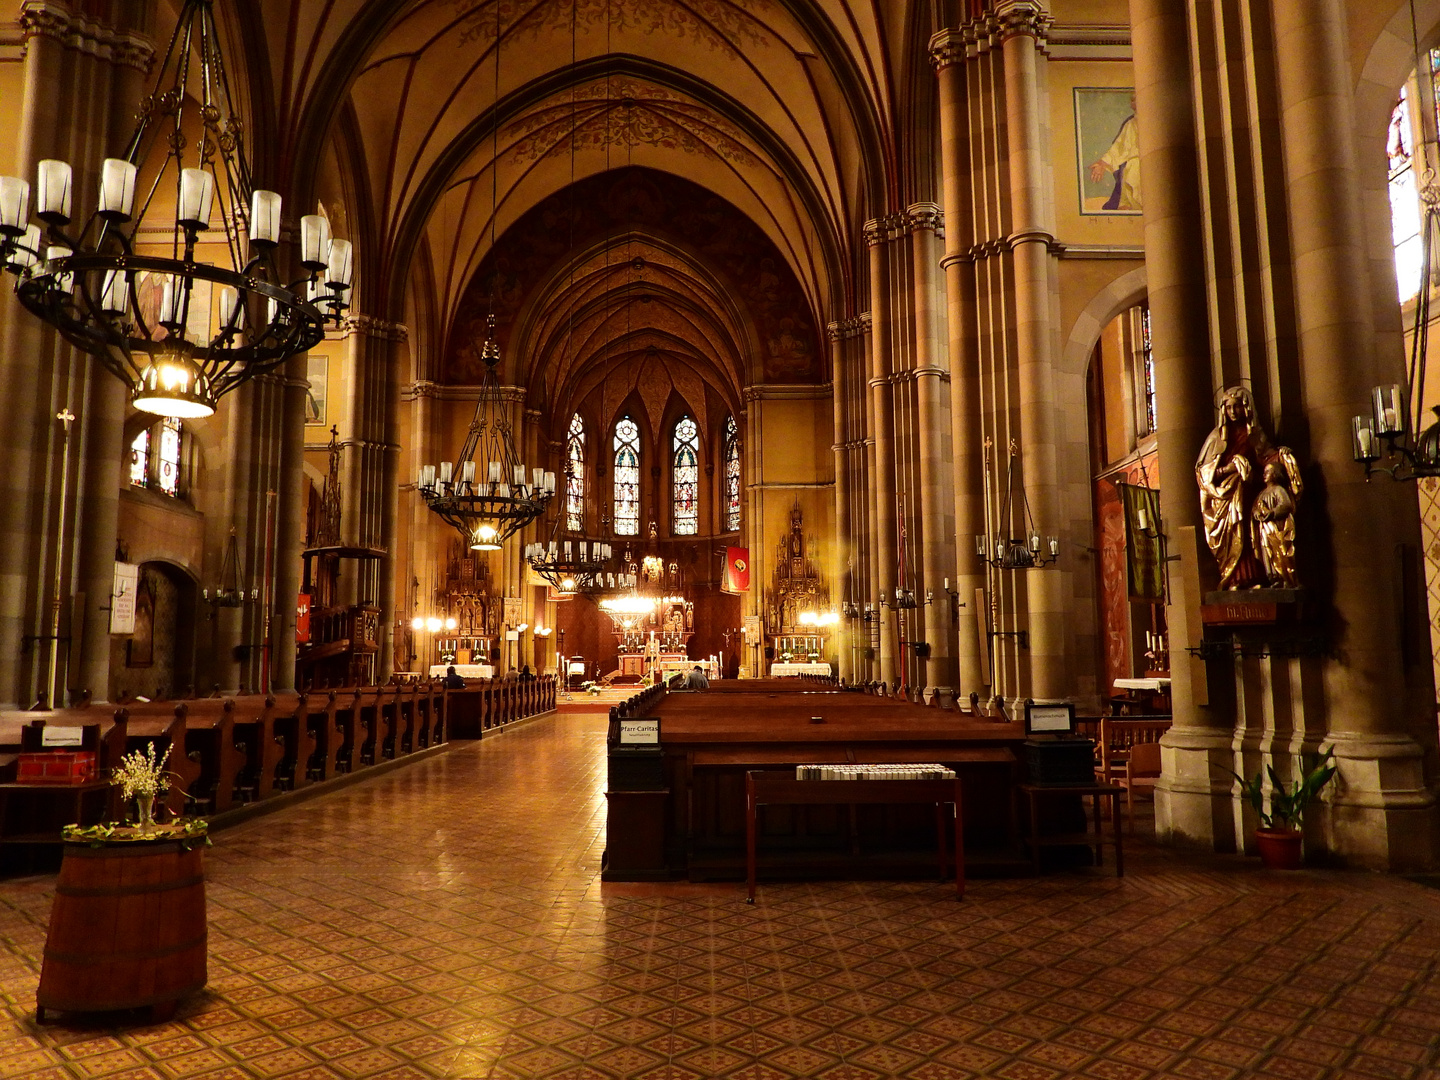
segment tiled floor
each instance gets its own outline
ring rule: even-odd
[[[1336,873],[1266,874],[1245,859],[1184,860],[1139,844],[1123,880],[1087,872],[972,884],[963,905],[937,883],[765,885],[755,908],[744,905],[740,886],[602,886],[597,878],[603,842],[603,717],[562,715],[222,833],[209,855],[210,987],[167,1025],[134,1028],[33,1022],[34,995],[53,876],[0,883],[0,1076],[7,1078],[238,1078],[731,1077],[743,1079],[996,1076],[1011,1080],[1272,1077],[1283,1078],[1440,1077],[1440,892],[1399,880]]]

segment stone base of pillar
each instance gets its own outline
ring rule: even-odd
[[[1172,729],[1161,739],[1162,777],[1155,789],[1156,836],[1160,842],[1173,846],[1225,853],[1239,851],[1233,783],[1227,770],[1233,765],[1231,733],[1189,729]]]
[[[1393,872],[1419,872],[1440,866],[1440,819],[1435,794],[1425,784],[1422,748],[1405,735],[1336,734],[1325,741],[1333,746],[1338,773],[1322,796],[1323,804],[1313,810],[1307,836],[1315,836],[1332,861],[1345,866]]]

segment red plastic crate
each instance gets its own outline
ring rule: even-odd
[[[97,780],[96,754],[92,751],[50,751],[21,753],[18,758],[17,782],[27,784],[79,784]]]

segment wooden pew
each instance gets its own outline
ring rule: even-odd
[[[399,715],[398,686],[381,686],[377,693],[377,708],[379,719],[379,734],[377,738],[376,755],[375,761],[392,760],[397,756],[397,751],[399,732]]]
[[[315,749],[303,763],[307,782],[321,782],[335,775],[335,756],[339,741],[335,727],[336,695],[332,690],[312,690],[301,696],[300,710],[303,714],[307,729],[314,742]]]
[[[286,748],[274,729],[278,706],[274,695],[241,695],[234,699],[235,743],[245,755],[246,763],[237,784],[237,797],[246,802],[267,799],[276,792],[275,779]]]
[[[186,753],[200,765],[200,774],[191,793],[193,804],[197,813],[219,813],[230,809],[236,804],[236,790],[247,761],[245,751],[237,745],[236,708],[234,699],[196,699],[187,702]]]
[[[361,722],[359,712],[360,688],[342,688],[330,692],[333,699],[333,727],[337,740],[333,762],[335,774],[348,774],[360,766],[360,747],[364,740],[365,730]]]
[[[361,688],[358,693],[355,708],[358,726],[357,737],[361,740],[357,749],[358,755],[357,768],[374,764],[380,757],[383,739],[380,712],[380,697],[383,691],[382,687]]]
[[[449,723],[448,704],[445,694],[442,680],[432,679],[430,683],[430,710],[431,714],[430,745],[433,747],[447,742],[449,737]]]
[[[317,748],[316,739],[308,721],[308,711],[302,696],[289,692],[282,692],[273,696],[273,726],[276,739],[283,743],[283,751],[275,770],[274,786],[282,790],[301,790],[311,782],[306,768]]]
[[[417,746],[416,697],[416,685],[411,681],[396,687],[397,717],[397,734],[395,744],[395,756],[399,757],[413,752]]]

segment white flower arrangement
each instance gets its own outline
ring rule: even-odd
[[[168,746],[157,761],[155,751],[155,743],[147,744],[144,752],[137,750],[123,756],[113,772],[112,784],[121,787],[123,799],[142,798],[152,799],[169,791],[170,784],[169,774],[165,767],[172,748]]]

